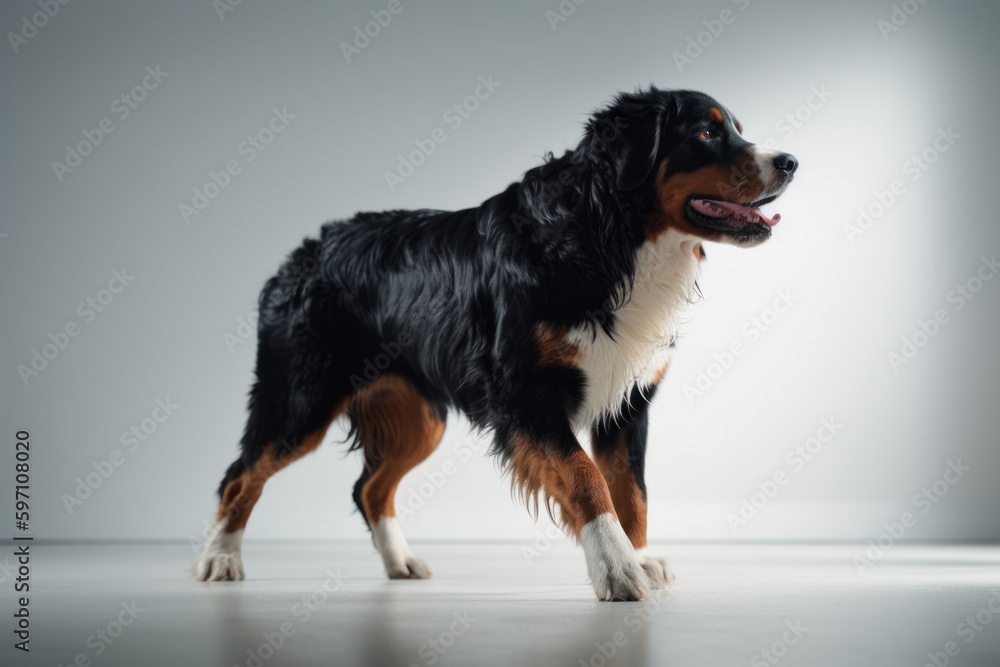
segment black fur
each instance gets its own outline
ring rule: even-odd
[[[577,148],[528,171],[522,179],[476,207],[454,212],[427,210],[360,213],[350,219],[325,224],[318,239],[307,239],[267,283],[261,295],[256,380],[251,392],[241,458],[230,468],[222,487],[276,442],[289,451],[328,420],[336,406],[379,373],[394,373],[410,380],[440,414],[457,407],[475,426],[494,433],[493,452],[506,461],[511,452],[511,435],[516,429],[530,434],[545,446],[568,451],[579,446],[568,421],[585,392],[580,371],[571,367],[539,366],[532,332],[540,321],[555,327],[587,326],[614,334],[614,310],[629,299],[637,249],[646,241],[646,226],[656,204],[656,167],[669,152],[672,171],[684,171],[731,159],[749,145],[730,129],[719,145],[702,145],[692,139],[716,102],[701,93],[652,89],[618,96],[612,104],[593,115]],[[648,414],[643,400],[642,411],[626,413],[633,469],[641,483]]]
[[[634,387],[628,401],[622,403],[620,416],[616,419],[603,419],[592,430],[593,451],[596,456],[606,455],[614,451],[620,436],[624,433],[629,466],[632,476],[641,493],[644,500],[648,497],[645,479],[645,457],[647,446],[650,404],[656,391],[656,386],[645,388]]]

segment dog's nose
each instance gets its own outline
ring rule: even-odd
[[[792,155],[788,153],[782,153],[774,157],[773,163],[775,168],[790,175],[797,169],[798,163],[797,159]]]

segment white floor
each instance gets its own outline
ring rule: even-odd
[[[35,545],[32,566],[32,650],[29,657],[11,649],[11,580],[3,582],[4,665],[70,665],[81,654],[94,665],[160,666],[397,665],[566,665],[672,665],[710,667],[715,665],[904,666],[945,665],[972,667],[1000,665],[1000,623],[987,608],[1000,609],[1000,547],[896,547],[860,576],[851,560],[864,546],[802,546],[660,545],[651,550],[669,557],[679,578],[674,588],[656,600],[640,603],[599,603],[586,582],[582,553],[564,542],[532,553],[518,544],[414,544],[414,550],[429,562],[435,577],[424,581],[389,581],[380,576],[380,561],[368,544],[255,544],[245,545],[246,582],[210,584],[192,582],[184,570],[192,554],[186,545],[79,546]]]

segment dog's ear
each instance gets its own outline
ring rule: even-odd
[[[617,187],[623,191],[631,191],[643,183],[654,168],[661,142],[662,124],[661,115],[657,113],[646,113],[639,117],[627,120],[617,150],[614,155],[617,171]]]
[[[595,117],[589,128],[596,143],[605,147],[607,155],[615,170],[616,184],[619,190],[630,191],[642,184],[654,169],[671,115],[667,97],[657,90],[657,95],[642,93],[621,95],[610,107]]]

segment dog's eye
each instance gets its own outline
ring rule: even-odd
[[[719,136],[719,133],[717,129],[713,127],[704,130],[698,135],[700,139],[707,140],[713,139]]]

